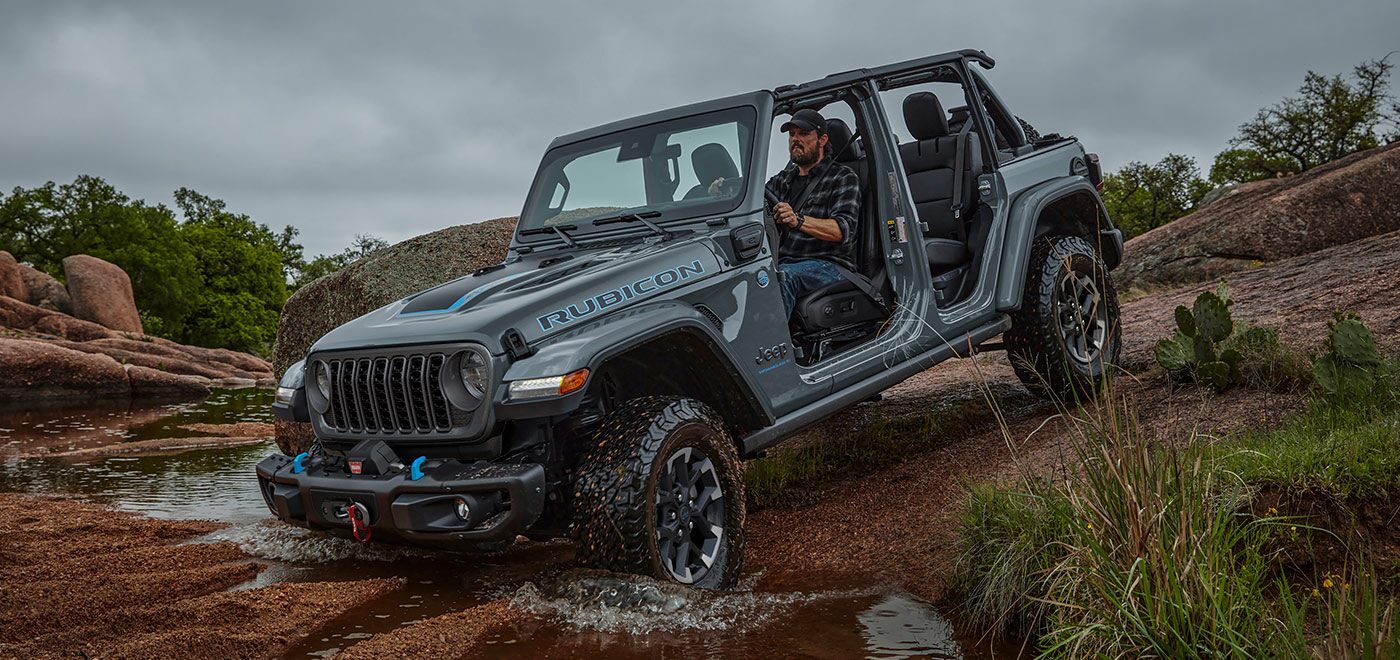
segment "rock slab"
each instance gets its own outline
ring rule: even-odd
[[[279,321],[273,364],[279,376],[293,363],[305,357],[307,350],[316,340],[341,324],[409,295],[468,274],[479,268],[501,263],[514,232],[517,218],[507,217],[444,229],[404,241],[355,262],[345,268],[302,287],[285,304]]]
[[[87,255],[72,255],[63,260],[64,273],[75,316],[81,319],[94,322],[111,329],[125,332],[142,333],[143,329],[135,303],[130,278],[121,268],[109,262]]]
[[[23,300],[27,299],[27,288],[20,272],[21,266],[9,252],[0,250],[0,295]]]
[[[1215,200],[1189,215],[1130,240],[1126,246],[1122,266],[1113,274],[1121,292],[1137,287],[1146,290],[1166,289],[1219,278],[1226,274],[1400,230],[1400,143],[1356,153],[1292,177],[1253,182],[1221,192]]]
[[[26,288],[27,297],[11,296],[32,305],[69,315],[73,313],[72,302],[67,290],[62,283],[46,273],[20,263],[19,272]]]

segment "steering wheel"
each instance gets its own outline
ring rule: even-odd
[[[775,214],[775,206],[781,202],[776,195],[765,187],[764,220],[765,229],[775,262],[778,257],[778,250],[780,243],[780,235]]]

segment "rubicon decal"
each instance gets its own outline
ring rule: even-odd
[[[579,302],[538,317],[537,322],[544,332],[579,320],[598,312],[655,291],[671,287],[685,280],[702,275],[705,271],[704,266],[700,260],[695,260],[688,264],[683,264],[588,298]]]

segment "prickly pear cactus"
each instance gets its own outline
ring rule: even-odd
[[[1237,338],[1250,338],[1261,341],[1276,338],[1266,330],[1250,329],[1236,334],[1236,327],[1229,309],[1232,303],[1226,284],[1223,280],[1215,290],[1201,293],[1190,308],[1178,306],[1174,313],[1177,329],[1173,336],[1160,340],[1154,348],[1154,355],[1161,366],[1175,376],[1190,379],[1222,391],[1235,383],[1244,382],[1241,371],[1242,353],[1232,348],[1223,348],[1223,342]]]
[[[1314,378],[1321,389],[1335,401],[1364,397],[1374,389],[1378,377],[1385,366],[1371,333],[1355,314],[1345,315],[1338,313],[1333,321],[1329,322],[1329,336],[1327,342],[1327,351],[1314,359],[1313,368]]]
[[[1159,364],[1169,372],[1179,372],[1190,366],[1193,360],[1193,348],[1191,338],[1179,332],[1172,337],[1161,340],[1155,345],[1154,354]]]
[[[1381,356],[1377,349],[1372,334],[1358,318],[1343,318],[1330,324],[1330,343],[1332,352],[1340,359],[1356,365],[1375,366],[1381,362]]]
[[[1193,305],[1192,309],[1199,336],[1204,337],[1213,342],[1219,342],[1230,336],[1234,326],[1227,303],[1216,293],[1208,291],[1200,294]]]
[[[1179,305],[1175,310],[1175,318],[1180,334],[1190,337],[1195,337],[1197,334],[1197,330],[1194,316],[1192,310],[1183,305]]]
[[[1230,386],[1230,366],[1224,362],[1217,361],[1198,364],[1195,371],[1195,377],[1197,381],[1211,386],[1218,391],[1223,391]]]

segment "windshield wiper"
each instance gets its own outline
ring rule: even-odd
[[[602,218],[593,221],[592,225],[597,226],[620,223],[640,222],[652,231],[663,237],[670,237],[671,233],[648,219],[662,216],[662,212],[653,210],[639,213],[623,213],[615,216]]]
[[[570,248],[578,247],[576,241],[567,234],[565,230],[573,231],[578,229],[577,225],[571,224],[559,224],[557,225],[546,225],[541,227],[522,230],[518,232],[521,235],[532,235],[554,233]]]

